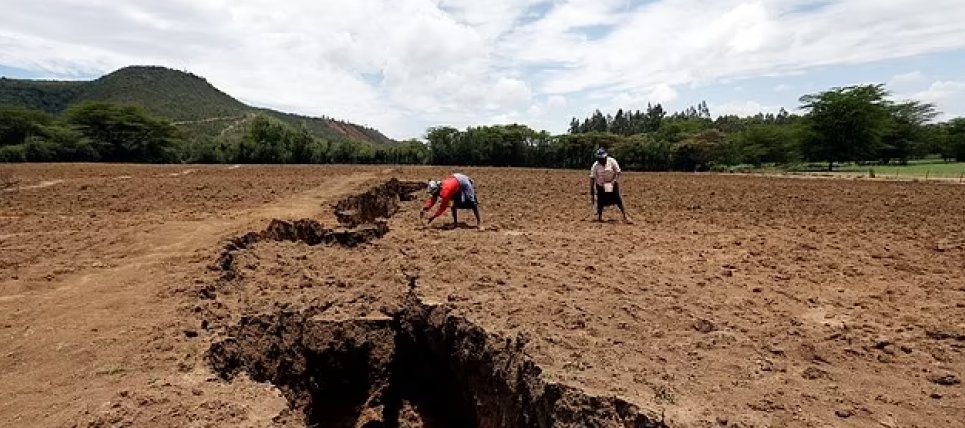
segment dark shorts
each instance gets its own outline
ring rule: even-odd
[[[470,200],[463,195],[460,195],[460,197],[454,199],[452,209],[472,209],[477,207],[477,200]]]
[[[614,205],[621,206],[622,204],[622,197],[620,191],[620,187],[619,183],[614,183],[614,188],[612,192],[605,192],[603,186],[598,185],[596,186],[597,200],[597,206],[599,210],[605,207]]]

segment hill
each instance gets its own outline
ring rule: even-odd
[[[151,113],[169,120],[193,134],[216,135],[261,113],[298,127],[303,126],[316,137],[332,140],[350,140],[379,145],[394,145],[396,142],[375,129],[325,117],[310,117],[250,106],[219,90],[202,77],[189,73],[158,66],[129,66],[91,81],[54,81],[0,78],[0,106],[17,106],[59,114],[71,106],[86,101],[94,101],[141,105]]]

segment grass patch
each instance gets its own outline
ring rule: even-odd
[[[844,166],[835,170],[836,172],[845,173],[861,173],[868,174],[873,170],[876,177],[896,177],[907,176],[911,177],[950,178],[959,178],[965,175],[965,162],[923,161],[911,162],[907,165],[852,165]]]
[[[891,164],[887,165],[848,163],[836,164],[833,171],[827,171],[827,163],[803,163],[791,165],[776,165],[770,164],[747,171],[746,166],[742,166],[736,171],[724,171],[728,172],[750,172],[760,174],[804,174],[829,176],[838,175],[845,175],[878,178],[947,179],[965,179],[965,162],[949,162],[939,159],[921,159],[910,161],[905,165]]]

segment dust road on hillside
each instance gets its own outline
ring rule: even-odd
[[[951,184],[680,174],[627,174],[624,192],[635,225],[623,225],[614,209],[603,224],[594,223],[585,171],[466,169],[476,179],[485,229],[443,227],[452,217],[424,229],[417,218],[426,197],[420,183],[453,171],[449,168],[59,165],[3,166],[20,188],[0,193],[0,372],[0,425],[7,426],[437,426],[574,426],[787,427],[957,427],[965,417],[965,279],[965,187]]]

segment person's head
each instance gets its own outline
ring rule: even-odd
[[[608,157],[608,153],[607,153],[606,149],[601,147],[596,151],[596,155],[595,156],[598,163],[602,165],[605,165]]]
[[[434,196],[438,196],[441,190],[441,185],[440,181],[430,180],[428,184],[427,191],[430,195]]]

